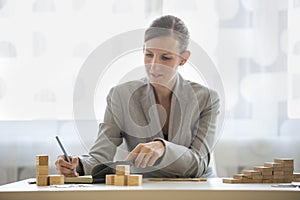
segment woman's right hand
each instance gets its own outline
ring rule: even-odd
[[[74,177],[79,175],[78,173],[74,173],[74,168],[76,171],[76,169],[79,164],[79,158],[75,156],[70,156],[71,163],[68,163],[65,158],[67,158],[63,155],[59,155],[55,163],[56,168],[57,172],[58,172],[63,175],[69,177]]]

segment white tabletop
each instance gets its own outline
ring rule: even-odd
[[[129,199],[156,199],[153,197],[176,200],[174,199],[196,199],[201,196],[211,199],[225,199],[229,198],[234,199],[239,199],[243,196],[243,200],[250,199],[266,199],[266,197],[273,199],[300,199],[300,188],[274,187],[270,184],[226,184],[222,183],[222,179],[216,178],[214,179],[210,179],[206,182],[162,182],[150,181],[144,178],[142,186],[113,186],[102,184],[69,184],[53,186],[47,186],[41,187],[34,184],[29,184],[30,179],[0,186],[0,199],[10,199],[19,197],[23,199],[35,199],[44,200],[48,199],[69,197],[72,196],[72,200],[77,199],[99,199],[100,196],[112,199],[118,199],[122,198],[122,200]]]

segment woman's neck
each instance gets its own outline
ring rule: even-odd
[[[154,87],[155,95],[156,99],[158,102],[159,103],[165,102],[170,100],[171,98],[172,91],[165,87],[161,86],[156,86],[158,87]]]

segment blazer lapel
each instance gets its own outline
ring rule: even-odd
[[[161,130],[161,127],[159,119],[159,115],[157,109],[154,105],[156,104],[154,93],[152,86],[148,82],[147,91],[145,92],[145,96],[140,99],[140,103],[143,109],[143,111],[148,128],[147,130],[149,130],[148,134],[150,138],[158,137],[162,137],[163,139],[163,134]]]
[[[178,77],[175,85],[173,89],[173,93],[172,95],[170,112],[169,127],[168,140],[173,142],[175,143],[179,143],[180,138],[177,136],[182,135],[177,132],[181,131],[185,117],[186,111],[187,106],[189,101],[187,99],[186,92],[185,83],[182,77],[178,74]]]

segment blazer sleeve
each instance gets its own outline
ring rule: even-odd
[[[92,169],[95,165],[106,162],[112,161],[115,155],[117,147],[121,144],[123,140],[120,127],[122,122],[119,117],[122,116],[122,110],[120,107],[121,103],[117,101],[121,98],[118,98],[118,93],[113,90],[115,88],[111,89],[107,98],[107,105],[104,117],[103,123],[100,123],[99,128],[98,136],[94,144],[89,151],[88,155],[79,156],[81,164],[83,168],[84,174],[91,174]]]
[[[159,163],[155,167],[161,170],[179,177],[199,177],[203,175],[206,171],[208,167],[213,147],[215,144],[217,139],[216,134],[216,124],[220,106],[218,94],[214,91],[210,90],[204,109],[201,111],[195,124],[196,134],[192,141],[190,146],[188,147],[170,142],[163,139],[159,139],[165,144],[165,152]]]

